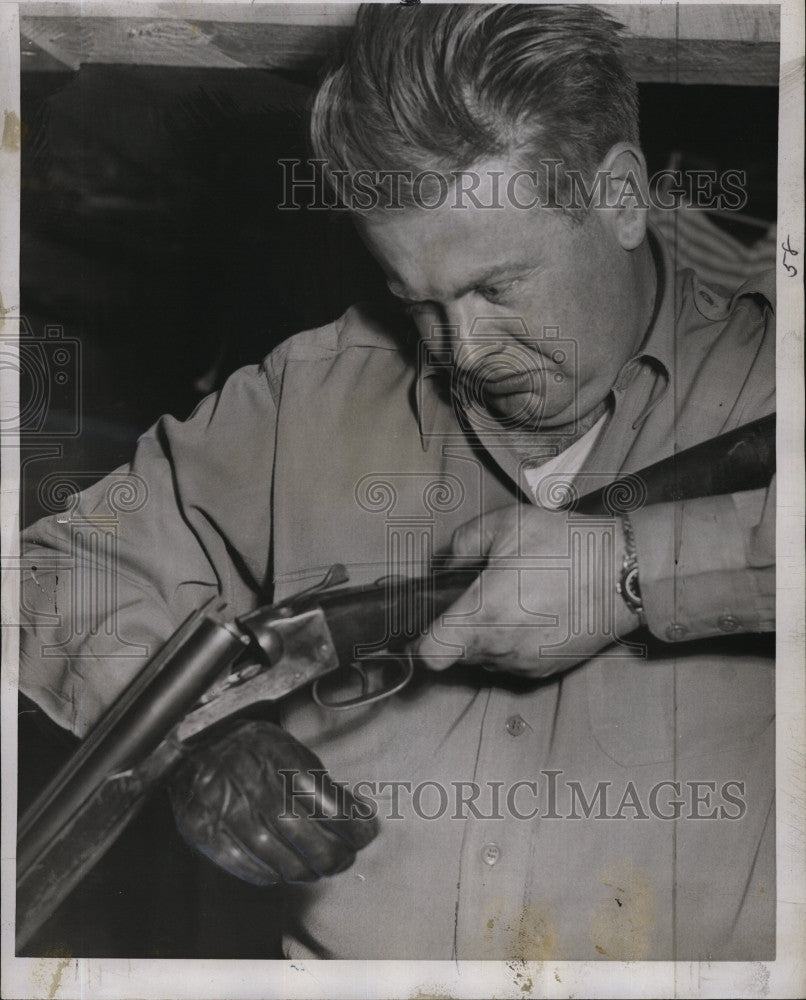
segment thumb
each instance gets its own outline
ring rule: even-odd
[[[495,540],[505,521],[512,519],[508,508],[499,508],[482,514],[462,524],[454,531],[451,541],[451,551],[453,555],[467,557],[483,557],[489,555]]]

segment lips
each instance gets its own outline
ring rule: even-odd
[[[533,393],[544,388],[546,373],[545,369],[533,367],[535,361],[532,356],[529,367],[523,364],[523,359],[496,358],[474,359],[474,363],[463,368],[460,377],[465,385],[486,396],[502,396],[526,392]]]
[[[455,361],[454,375],[462,393],[482,404],[493,405],[507,397],[523,395],[544,397],[548,380],[560,370],[554,359],[533,351],[503,350],[488,346],[482,347],[463,345],[465,349],[458,351]]]
[[[504,374],[497,378],[485,374],[480,378],[481,388],[486,395],[500,396],[516,394],[524,392],[534,392],[544,388],[545,374],[541,371],[534,370],[527,372],[520,372],[512,374]]]

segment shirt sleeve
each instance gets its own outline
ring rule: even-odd
[[[735,632],[774,631],[775,625],[775,478],[767,489],[647,507],[630,515],[635,534],[641,591],[648,625],[652,633],[662,640],[676,642]]]
[[[270,358],[265,364],[237,371],[219,392],[203,400],[186,422],[166,416],[140,438],[133,461],[69,500],[67,511],[42,519],[23,533],[21,608],[20,688],[58,723],[82,737],[140,669],[191,612],[217,594],[239,612],[254,606],[268,579],[271,527],[271,496],[276,414]]]
[[[649,630],[663,641],[677,642],[737,632],[766,632],[775,630],[775,549],[776,483],[774,477],[768,488],[646,507],[630,514],[635,534],[640,586]],[[731,414],[730,422],[710,431],[719,433],[775,411],[775,367],[774,272],[769,272],[746,281],[729,302],[718,304],[710,294],[703,306],[701,288],[695,297],[691,335],[682,332],[677,361],[682,368],[679,418],[690,439],[697,425],[723,410]],[[698,350],[701,319],[710,315],[707,303],[713,305],[717,334],[702,341],[708,353]]]

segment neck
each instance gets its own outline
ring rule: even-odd
[[[563,438],[567,448],[585,435],[610,409],[609,400],[604,400],[594,409],[574,423],[540,430],[535,430],[533,436],[533,442],[531,447],[525,447],[521,444],[515,450],[520,459],[528,458],[533,467],[549,460],[553,455],[535,456],[535,446],[539,446],[542,440],[556,444],[557,438]]]
[[[610,407],[609,399],[605,399],[597,406],[587,414],[582,417],[574,424],[552,429],[552,433],[557,434],[561,434],[570,438],[569,443],[572,443],[586,434],[599,420],[604,415],[609,411]]]

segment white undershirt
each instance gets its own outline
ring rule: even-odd
[[[570,483],[584,465],[607,418],[606,412],[586,433],[566,449],[537,467],[524,469],[524,475],[535,502],[540,507],[555,509],[563,505],[564,501],[561,491],[553,491],[545,487],[552,481],[543,482],[548,477],[556,478],[557,482]]]

